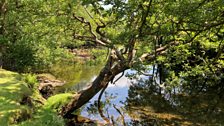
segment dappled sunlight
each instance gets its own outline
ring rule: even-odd
[[[22,118],[25,119],[27,115],[28,116],[30,112],[30,108],[27,106],[21,105],[20,103],[25,96],[31,95],[31,91],[23,84],[26,82],[22,82],[21,79],[21,75],[11,72],[3,70],[0,70],[0,77],[1,75],[0,82],[0,91],[1,89],[0,96],[0,119],[0,125],[2,125],[2,126],[17,122],[19,120]]]
[[[0,5],[0,126],[69,126],[78,125],[145,126],[185,126],[224,125],[224,42],[224,0],[218,0],[91,0],[1,0]]]

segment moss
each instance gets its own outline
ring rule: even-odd
[[[46,109],[56,109],[56,110],[60,108],[64,105],[68,103],[70,101],[71,101],[72,98],[74,94],[70,93],[65,93],[61,94],[58,94],[53,96],[49,98],[48,99],[46,103],[43,107]]]
[[[23,81],[26,82],[27,85],[32,92],[32,94],[28,97],[31,99],[32,99],[33,108],[36,109],[42,106],[46,100],[43,98],[39,92],[38,87],[39,83],[38,83],[36,75],[30,74],[24,74],[23,77]]]
[[[22,75],[17,73],[1,69],[0,70],[0,122],[0,126],[6,126],[10,125],[23,126],[64,126],[65,124],[64,120],[62,117],[58,116],[57,110],[63,105],[69,102],[72,97],[72,94],[68,93],[55,95],[55,96],[50,97],[47,101],[43,99],[38,90],[38,84],[35,75],[27,74]]]
[[[35,113],[34,113],[32,118],[31,119],[21,123],[21,124],[17,125],[20,126],[53,126],[64,126],[65,124],[65,123],[64,119],[60,116],[59,116],[57,112],[61,107],[62,106],[69,102],[73,95],[74,94],[68,93],[64,93],[66,94],[59,94],[51,97],[46,101],[45,105],[44,105]]]
[[[12,72],[1,69],[0,70],[0,113],[0,126],[9,125],[17,122],[23,118],[27,117],[31,111],[30,107],[26,105],[21,105],[21,103],[24,97],[27,97],[32,94],[32,91],[29,89],[24,81],[22,81],[22,75]]]

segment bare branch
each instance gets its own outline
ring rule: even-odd
[[[161,55],[165,54],[167,49],[169,48],[167,47],[174,46],[175,46],[179,44],[179,42],[177,41],[172,41],[174,42],[170,42],[170,43],[166,45],[156,49],[155,53],[146,53],[144,54],[140,57],[140,61],[142,61],[142,62],[146,60],[149,61],[151,61],[155,59],[156,58],[155,54],[156,52],[156,55]]]
[[[90,18],[97,24],[98,24],[94,19],[93,17],[87,9],[85,6],[84,9]]]
[[[121,52],[117,50],[119,49],[114,48],[116,54],[119,60],[123,63],[126,61],[124,57],[121,53]]]
[[[108,85],[108,82],[103,88],[100,93],[100,94],[98,98],[98,104],[97,105],[100,116],[108,123],[110,123],[110,121],[103,113],[103,111],[101,107],[101,102],[100,101],[102,96]]]
[[[73,14],[73,17],[80,22],[87,25],[89,27],[89,31],[93,36],[95,39],[97,37],[94,33],[92,29],[92,24],[91,26],[90,22],[86,21],[83,17],[75,16],[77,15]]]
[[[91,23],[87,21],[82,17],[76,16],[77,15],[73,14],[74,19],[75,19],[84,24],[88,26],[90,34],[93,36],[91,38],[90,36],[78,35],[74,34],[74,38],[81,39],[83,40],[88,39],[90,41],[92,41],[104,46],[109,46],[108,43],[110,42],[105,39],[98,39],[94,32],[93,31]]]
[[[105,28],[106,27],[105,23],[101,20],[99,21],[103,24],[101,25],[98,24],[97,29],[96,27],[96,32],[103,37],[105,37],[105,33],[103,33],[99,30],[102,28]]]
[[[121,75],[122,76],[120,76],[111,84],[114,84],[124,76],[124,72],[126,71],[123,71]]]
[[[133,34],[129,40],[128,51],[128,61],[131,66],[132,63],[131,62],[134,56],[134,51],[135,51],[134,49],[136,41],[137,36],[139,39],[142,35],[142,31],[145,24],[146,26],[146,19],[150,11],[151,6],[152,4],[152,0],[150,0],[150,1],[147,7],[147,11],[146,9],[145,13],[143,8],[143,14],[142,14],[140,27],[138,29],[138,33],[137,35]]]
[[[123,126],[126,126],[124,115],[121,113],[120,109],[117,108],[115,104],[113,104],[113,106],[117,112],[121,115]]]
[[[93,17],[87,9],[85,6],[84,8],[90,18],[94,21],[97,26],[96,31],[101,37],[105,37],[105,34],[100,31],[101,28],[105,28],[106,26],[104,22],[100,19],[99,19],[101,24],[103,25],[100,25]]]
[[[152,3],[152,0],[150,0],[149,4],[148,4],[146,12],[142,14],[142,20],[141,18],[142,22],[141,25],[139,29],[139,36],[143,35],[142,34],[143,27],[146,23],[146,18],[148,15],[149,14]]]

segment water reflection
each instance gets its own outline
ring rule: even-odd
[[[130,80],[126,77],[124,76],[114,84],[109,84],[109,85],[105,91],[105,92],[101,100],[104,112],[104,116],[105,114],[108,118],[113,120],[117,122],[119,120],[121,120],[121,115],[118,111],[117,109],[121,110],[123,116],[124,113],[125,120],[130,120],[130,118],[124,111],[126,110],[124,109],[125,105],[124,102],[125,100],[128,96],[128,90],[131,84],[131,80]],[[98,112],[97,106],[97,102],[99,94],[99,92],[97,95],[93,97],[89,103],[84,107],[82,113],[80,114],[91,119],[96,120],[104,121]],[[119,74],[114,80],[120,76],[122,74]],[[128,71],[124,73],[126,74]]]
[[[216,95],[212,94],[207,95],[203,94],[199,94],[192,96],[184,94],[178,93],[175,94],[165,91],[161,94],[158,90],[160,85],[157,85],[149,78],[145,76],[141,76],[135,80],[131,80],[125,77],[124,77],[115,85],[110,85],[106,91],[107,93],[104,94],[104,99],[102,99],[103,105],[104,113],[111,121],[111,123],[115,123],[117,125],[124,125],[122,119],[123,117],[125,121],[125,125],[138,126],[145,126],[166,125],[168,126],[173,125],[177,126],[188,125],[220,125],[224,124],[223,119],[224,114],[223,109],[224,107],[222,103],[217,101],[218,99]],[[97,106],[97,102],[98,94],[84,108],[81,115],[88,117],[94,120],[103,120],[98,113]],[[119,111],[113,106],[115,105],[119,110]],[[133,72],[132,70],[127,72]]]
[[[166,125],[220,125],[224,124],[223,118],[224,114],[223,110],[224,106],[222,102],[223,98],[219,98],[219,96],[215,94],[205,94],[201,93],[193,95],[189,95],[179,92],[174,92],[161,89],[161,85],[152,80],[154,79],[146,76],[140,75],[138,76],[134,76],[130,78],[124,76],[118,81],[114,84],[110,84],[106,90],[101,100],[101,105],[103,108],[104,115],[109,119],[112,124],[117,125],[145,126]],[[102,66],[103,65],[95,66],[82,65],[78,66],[77,65],[71,66],[69,65],[62,68],[55,69],[56,73],[69,83],[63,87],[63,90],[67,89],[67,91],[76,91],[85,88],[89,82],[90,82],[95,78]],[[85,117],[103,122],[104,122],[100,115],[98,111],[97,105],[97,101],[99,94],[92,98],[90,102],[83,107],[80,114]],[[136,74],[136,71],[129,70],[124,73],[129,75]],[[118,78],[121,74],[117,76]]]
[[[223,110],[223,106],[221,102],[216,102],[222,100],[217,98],[217,96],[213,94],[205,94],[189,95],[178,93],[180,94],[167,94],[171,97],[166,97],[167,93],[162,94],[156,93],[153,90],[155,89],[153,83],[149,79],[145,81],[140,81],[130,87],[129,92],[129,96],[126,101],[126,109],[129,113],[129,115],[133,115],[133,118],[137,118],[137,121],[135,120],[130,123],[133,125],[137,122],[140,124],[151,125],[156,125],[154,124],[161,125],[220,125],[224,124],[222,119],[224,115]],[[140,115],[136,117],[136,115]]]
[[[86,87],[89,83],[90,82],[95,79],[96,76],[100,71],[103,65],[101,63],[97,65],[90,65],[87,63],[57,63],[59,64],[55,64],[51,69],[50,72],[60,80],[65,80],[67,83],[62,87],[58,88],[59,91],[78,91]]]

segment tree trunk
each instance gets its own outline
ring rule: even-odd
[[[119,63],[119,62],[115,60],[110,56],[110,57],[107,62],[105,66],[101,71],[97,77],[88,88],[85,89],[80,91],[76,94],[74,94],[74,97],[71,102],[66,105],[62,108],[61,115],[66,118],[69,118],[72,112],[73,112],[79,108],[83,105],[85,104],[93,97],[102,89],[110,82],[112,82],[115,76],[120,73],[124,71],[129,68],[123,63]],[[115,64],[117,65],[114,65]]]

